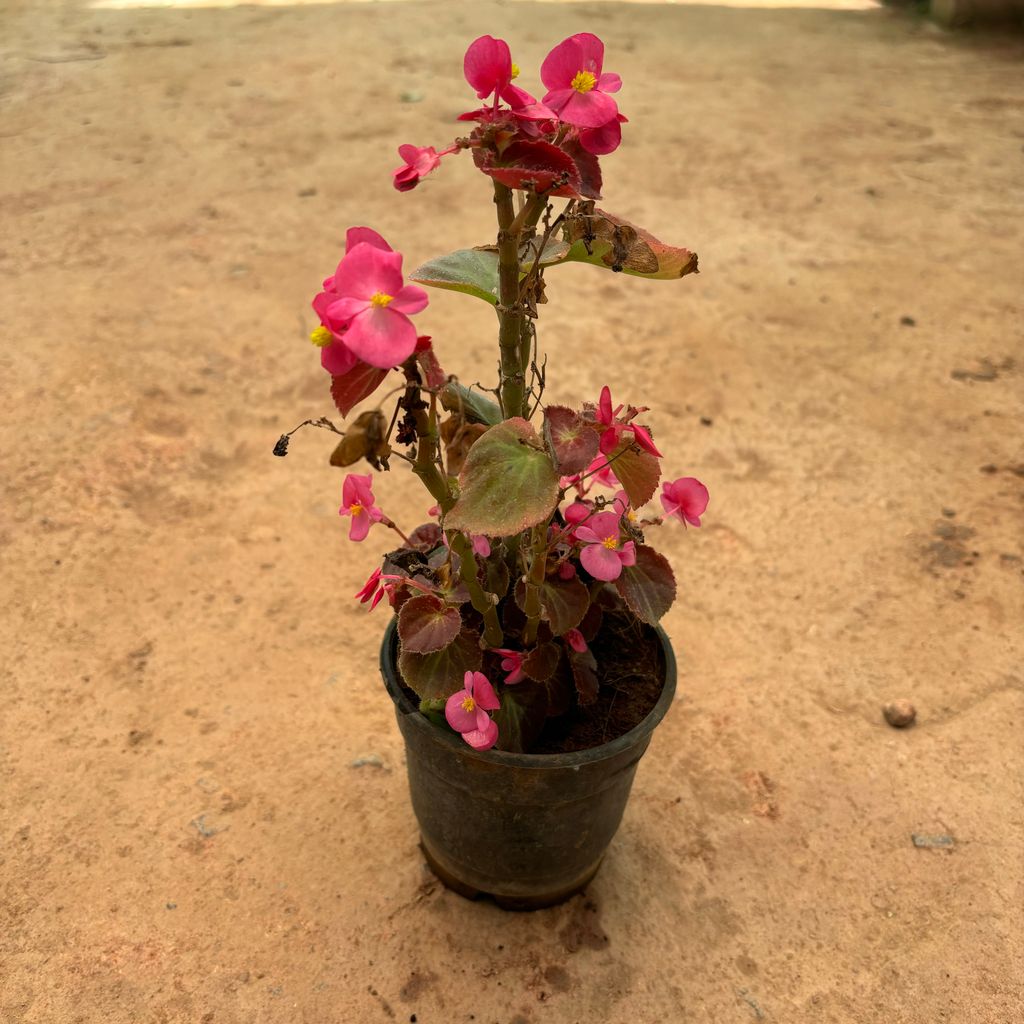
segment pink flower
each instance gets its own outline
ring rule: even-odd
[[[562,513],[565,523],[562,532],[565,537],[572,539],[575,535],[575,528],[588,519],[593,513],[592,503],[588,501],[577,500],[566,507]]]
[[[548,90],[542,101],[554,110],[562,121],[584,129],[600,129],[617,117],[618,109],[615,101],[607,94],[616,92],[622,87],[619,75],[602,73],[604,49],[601,39],[589,33],[579,33],[564,40],[547,55],[541,69],[541,78]]]
[[[615,512],[603,512],[592,517],[588,524],[578,527],[575,532],[576,539],[584,544],[579,555],[584,568],[596,579],[609,582],[618,578],[624,566],[634,565],[636,561],[635,546],[631,540],[621,545],[619,515]]]
[[[666,514],[677,518],[696,527],[701,527],[700,517],[706,509],[709,499],[709,491],[697,478],[687,477],[663,483],[660,499]]]
[[[619,488],[619,482],[607,460],[604,456],[598,456],[587,468],[584,475],[589,474],[594,474],[588,478],[587,484],[591,481],[610,488]]]
[[[398,148],[399,155],[406,162],[393,172],[394,186],[399,191],[409,191],[417,185],[420,180],[440,165],[440,156],[433,147],[419,147],[409,144],[404,144]]]
[[[574,578],[576,575],[576,570],[574,565],[568,561],[564,561],[559,564],[558,571],[559,578],[564,580]]]
[[[587,644],[581,632],[578,629],[574,628],[569,630],[564,634],[564,638],[571,648],[578,653],[584,653],[587,649]]]
[[[450,726],[462,735],[463,739],[476,750],[486,750],[494,745],[498,737],[498,727],[488,714],[487,710],[496,710],[501,706],[491,684],[482,673],[467,671],[464,677],[464,688],[451,695],[446,702],[445,715]]]
[[[619,436],[624,432],[631,432],[636,442],[644,450],[657,457],[662,457],[645,427],[629,422],[639,411],[631,408],[624,420],[617,419],[624,406],[612,407],[610,388],[606,385],[602,389],[596,416],[598,423],[606,427],[600,439],[600,450],[606,454],[611,453],[619,443]]]
[[[491,550],[488,538],[484,535],[470,535],[472,550],[475,555],[485,558],[490,556]]]
[[[370,602],[370,612],[374,609],[381,600],[394,586],[381,583],[382,575],[381,571],[378,567],[371,575],[362,589],[354,595],[362,603]]]
[[[599,128],[582,129],[579,133],[579,141],[584,150],[596,156],[611,154],[621,145],[621,125],[629,120],[620,113]]]
[[[351,517],[349,540],[361,541],[365,539],[372,524],[384,520],[383,512],[375,505],[371,486],[372,482],[372,475],[347,474],[343,484],[343,502],[339,510],[339,515]]]
[[[328,311],[339,296],[335,284],[337,272],[323,281],[323,289],[314,299],[312,305],[322,324],[311,333],[311,341],[321,349],[321,361],[324,368],[333,375],[340,376],[350,371],[359,361],[355,354],[349,350],[342,339],[347,327],[347,322],[331,315]],[[345,251],[346,255],[358,244],[365,243],[390,253],[392,248],[378,233],[367,227],[354,227],[347,230]]]
[[[378,368],[387,369],[400,363],[415,351],[417,343],[416,330],[408,316],[425,308],[429,301],[426,292],[417,286],[403,284],[401,254],[393,251],[381,237],[368,228],[349,230],[346,245],[346,253],[332,278],[325,280],[324,289],[314,300],[313,307],[320,317],[323,327],[314,333],[314,342],[326,345],[322,359],[324,366],[334,375],[346,372],[359,360]],[[328,334],[326,341],[317,341],[316,335],[322,332]],[[333,353],[329,361],[327,355],[329,348]]]
[[[509,46],[504,40],[485,35],[474,40],[467,49],[464,58],[464,74],[467,81],[474,90],[479,99],[485,99],[509,85],[515,76]]]
[[[502,670],[508,673],[504,681],[506,685],[513,685],[522,681],[526,676],[522,668],[524,657],[523,653],[508,649],[494,649],[494,652],[502,657],[501,666]]]

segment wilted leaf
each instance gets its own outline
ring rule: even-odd
[[[404,680],[421,698],[434,699],[444,699],[462,688],[465,672],[479,670],[482,664],[482,652],[479,645],[479,633],[463,628],[453,641],[441,650],[428,654],[418,654],[402,648],[399,657],[399,670]]]
[[[493,304],[498,304],[498,257],[496,252],[483,249],[461,249],[430,260],[418,267],[409,275],[409,279],[420,284],[461,292],[475,296]]]
[[[669,562],[658,552],[646,545],[636,545],[637,562],[634,566],[624,567],[622,573],[614,584],[618,592],[632,612],[644,622],[655,625],[670,608],[676,597],[676,581]]]
[[[448,379],[440,364],[432,347],[427,347],[417,350],[416,359],[422,372],[427,387],[434,389],[443,387]]]
[[[448,605],[432,595],[421,594],[404,603],[398,617],[398,631],[403,650],[416,654],[429,654],[441,650],[454,640],[462,626],[461,616],[457,608]]]
[[[633,450],[632,438],[623,441],[608,457],[613,472],[625,491],[633,508],[640,508],[652,498],[656,490],[661,473],[660,462],[656,457],[643,450]]]
[[[565,261],[577,261],[652,279],[675,279],[698,271],[697,255],[686,249],[666,245],[645,230],[623,219],[596,208],[585,208],[567,219],[564,238],[572,245]]]
[[[388,426],[386,417],[377,409],[362,412],[347,431],[330,456],[330,465],[337,467],[349,467],[365,457],[375,469],[381,469],[381,462],[386,461],[391,452],[391,448],[385,441]]]
[[[597,660],[589,649],[582,652],[569,651],[568,655],[580,706],[585,706],[596,701],[599,693],[599,680],[596,672]]]
[[[584,421],[574,410],[560,406],[549,406],[545,409],[543,430],[545,438],[556,460],[560,474],[566,476],[582,472],[591,463],[598,453],[600,436],[594,427]]]
[[[450,381],[442,390],[440,394],[442,405],[447,411],[464,415],[469,422],[496,425],[503,419],[499,405],[478,392],[466,387],[455,381]]]
[[[548,699],[547,690],[542,684],[524,681],[512,687],[503,687],[500,698],[501,706],[492,716],[499,729],[498,748],[510,752],[526,752],[536,740],[544,726],[548,711]]]
[[[474,444],[467,457],[459,478],[461,495],[445,519],[446,526],[468,533],[499,537],[511,536],[548,519],[558,502],[558,476],[550,458],[530,424],[522,418],[512,418],[488,429]]]
[[[578,190],[579,195],[588,200],[597,200],[601,198],[602,177],[598,158],[583,148],[577,137],[571,137],[563,141],[562,148],[574,162],[580,179]]]
[[[374,392],[387,375],[387,370],[374,367],[362,362],[357,362],[355,366],[345,374],[332,376],[331,393],[337,407],[343,416],[347,416],[354,406]]]
[[[523,660],[522,667],[527,676],[535,681],[542,682],[550,678],[556,670],[561,654],[559,647],[551,642],[537,646],[527,653]]]
[[[457,412],[440,424],[440,434],[445,446],[445,457],[448,476],[456,477],[460,473],[470,449],[475,442],[488,428],[485,424],[466,422]]]

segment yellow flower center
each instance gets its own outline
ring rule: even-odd
[[[349,508],[349,511],[352,516],[355,517],[363,513],[363,506],[358,503],[352,503]]]
[[[636,522],[638,517],[634,509],[628,509],[627,512],[627,519],[631,522]]]
[[[595,87],[597,80],[595,75],[591,71],[581,70],[576,74],[571,83],[572,88],[582,94],[589,92]]]
[[[618,538],[612,536],[602,539],[602,545],[609,550],[615,550],[618,546]]]
[[[393,300],[393,296],[381,292],[377,292],[371,297],[371,302],[374,307],[383,308],[387,307]]]
[[[467,695],[461,702],[461,708],[468,713],[474,712],[476,706],[475,699],[471,696]]]
[[[318,347],[325,347],[330,344],[333,339],[331,332],[325,327],[321,325],[311,332],[310,337],[312,344]]]
[[[511,65],[511,78],[514,79],[519,76],[521,71],[520,67],[517,63],[513,62]]]

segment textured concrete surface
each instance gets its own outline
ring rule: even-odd
[[[1021,624],[1024,619],[1021,85],[1019,39],[954,39],[903,13],[598,4],[401,3],[158,11],[4,1],[0,72],[0,261],[3,638],[0,811],[0,1019],[21,1024],[260,1024],[704,1022],[1007,1024],[1021,1020],[1024,937]],[[307,333],[310,299],[351,223],[371,223],[416,261],[490,234],[488,190],[464,157],[406,197],[389,188],[399,142],[446,143],[467,100],[459,69],[465,42],[486,30],[506,36],[527,70],[562,36],[586,27],[604,36],[630,121],[622,151],[605,160],[606,206],[700,252],[702,274],[675,285],[619,280],[582,266],[551,275],[543,328],[554,400],[580,401],[628,365],[628,399],[646,405],[673,473],[700,475],[713,494],[704,528],[663,537],[682,584],[666,626],[680,652],[680,699],[653,740],[611,855],[585,898],[526,917],[463,901],[432,882],[419,857],[397,730],[375,669],[383,612],[368,618],[352,599],[388,538],[350,547],[336,513],[342,475],[327,465],[330,436],[304,432],[285,461],[269,455],[280,431],[332,409]],[[491,374],[493,320],[482,304],[439,293],[423,318],[450,370],[472,381]],[[425,502],[398,471],[376,485],[395,518],[413,524]],[[882,721],[882,704],[901,697],[916,703],[918,725],[898,732]]]

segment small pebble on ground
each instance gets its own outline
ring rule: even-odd
[[[906,728],[914,724],[916,717],[916,709],[910,701],[901,698],[884,706],[883,711],[884,718],[889,725],[895,728]]]

